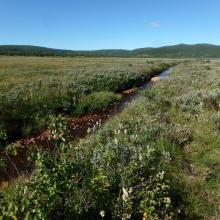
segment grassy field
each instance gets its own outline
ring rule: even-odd
[[[0,59],[0,130],[5,130],[9,138],[25,136],[37,131],[44,127],[48,118],[48,115],[61,113],[75,116],[100,111],[112,105],[120,100],[120,95],[116,94],[128,89],[138,86],[150,79],[154,75],[167,68],[172,63],[168,60],[163,61],[155,60],[119,58],[56,58],[16,57],[6,57],[2,56]]]
[[[219,160],[220,146],[220,61],[207,61],[192,61],[177,65],[172,75],[167,79],[158,83],[150,89],[142,92],[141,96],[129,105],[126,110],[103,125],[97,124],[87,137],[77,142],[67,142],[64,135],[67,131],[65,119],[60,117],[51,118],[50,129],[56,137],[56,148],[53,154],[39,149],[31,155],[31,160],[35,162],[35,171],[29,176],[22,176],[1,193],[2,197],[0,201],[0,214],[3,218],[32,219],[140,219],[148,220],[166,219],[203,219],[218,220],[220,215],[220,164]],[[113,61],[122,68],[135,72],[135,68],[144,68],[146,60],[122,60]],[[114,65],[107,59],[101,59],[103,64],[112,69]],[[94,58],[89,61],[94,62]]]

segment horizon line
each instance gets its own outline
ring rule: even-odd
[[[48,49],[63,50],[70,51],[74,51],[79,52],[77,51],[85,52],[83,51],[87,52],[109,50],[116,50],[133,51],[139,49],[147,49],[145,48],[154,49],[166,47],[177,46],[184,45],[189,46],[202,45],[219,46],[220,46],[220,45],[209,43],[189,43],[191,44],[183,43],[179,43],[177,44],[168,44],[161,46],[150,46],[135,48],[131,49],[117,48],[111,48],[93,49],[84,50],[80,49],[79,50],[73,49],[66,49],[53,47],[47,46],[43,46],[28,44],[0,44],[0,46],[24,46],[35,47],[39,47]]]

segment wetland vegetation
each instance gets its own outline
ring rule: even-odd
[[[66,137],[68,133],[67,121],[64,116],[70,114],[74,116],[98,111],[109,106],[120,99],[120,92],[140,85],[177,62],[169,60],[102,58],[25,58],[13,57],[9,59],[1,58],[5,61],[0,64],[2,78],[0,85],[2,93],[1,100],[11,104],[10,109],[6,104],[2,111],[9,111],[5,115],[1,113],[1,143],[5,143],[7,133],[14,134],[12,128],[16,125],[3,119],[10,113],[10,118],[17,114],[24,116],[18,123],[24,136],[34,131],[33,127],[42,120],[41,125],[37,125],[37,129],[47,125],[51,132],[48,141],[53,141],[55,147],[51,150],[36,146],[29,156],[29,162],[34,170],[28,174],[22,174],[1,189],[0,216],[5,219],[151,219],[218,219],[219,215],[220,191],[219,179],[220,129],[220,78],[220,62],[216,60],[192,60],[178,63],[173,72],[168,78],[155,84],[151,89],[143,90],[138,98],[128,105],[124,111],[103,124],[97,122],[85,138],[74,141],[68,141]],[[16,149],[16,145],[2,146],[6,149]],[[7,97],[12,97],[12,91],[15,96],[13,101],[9,102]],[[0,158],[4,170],[4,158]],[[15,114],[12,107],[20,112]],[[70,101],[73,96],[75,101]]]

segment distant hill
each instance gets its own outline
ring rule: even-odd
[[[147,56],[148,55],[151,57],[155,57],[174,58],[220,58],[220,46],[213,45],[209,44],[200,44],[190,45],[184,44],[181,44],[172,46],[167,46],[156,48],[147,48],[137,49],[133,51],[134,54]]]
[[[167,46],[156,48],[141,48],[133,50],[123,50],[119,49],[109,50],[103,50],[83,51],[79,51],[56,49],[36,46],[18,45],[0,45],[0,55],[8,55],[37,56],[66,56],[70,57],[79,56],[105,56],[128,57],[141,57],[164,58],[220,58],[220,46],[208,44],[194,44],[196,45],[178,44],[180,45]]]

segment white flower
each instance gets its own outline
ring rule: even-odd
[[[127,201],[129,196],[128,191],[124,188],[122,188],[123,195],[122,196],[123,201],[127,202],[125,201]]]
[[[103,210],[101,211],[99,212],[101,213],[99,213],[102,218],[105,216],[105,211]]]
[[[116,138],[115,137],[114,141],[117,146],[118,144],[118,139]]]
[[[92,130],[90,127],[87,129],[87,133],[90,134]]]
[[[163,153],[165,160],[169,161],[167,162],[171,161],[172,158],[171,157],[169,152],[165,152],[165,150]]]
[[[171,203],[171,199],[169,197],[165,197],[165,203],[170,204]]]
[[[133,191],[133,189],[131,187],[128,192],[130,195]]]
[[[160,172],[155,176],[159,179],[162,180],[164,177],[165,172],[164,171],[162,171]]]
[[[152,147],[148,146],[147,147],[147,155],[145,156],[150,157],[152,152],[154,152],[154,149]]]
[[[166,205],[166,209],[167,208],[169,207],[171,203],[171,199],[169,197],[165,197],[164,201]]]
[[[141,152],[139,155],[139,161],[142,161],[143,158]]]
[[[122,220],[126,220],[131,218],[131,214],[123,214],[122,219]]]

